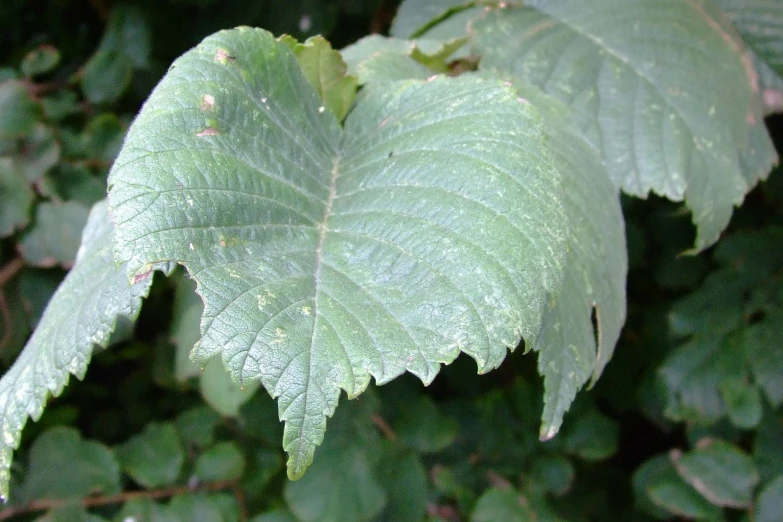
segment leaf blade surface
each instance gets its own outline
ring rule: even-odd
[[[558,292],[564,256],[565,220],[561,207],[560,179],[549,155],[542,123],[531,106],[519,102],[514,91],[498,82],[474,78],[395,82],[365,88],[341,129],[333,113],[320,110],[321,102],[303,75],[289,47],[259,29],[218,32],[175,63],[139,115],[109,178],[117,257],[128,262],[130,274],[167,259],[187,266],[205,303],[201,340],[192,355],[200,365],[219,353],[237,383],[259,380],[278,401],[291,477],[301,476],[323,438],[326,420],[335,410],[341,388],[352,398],[364,390],[372,376],[382,384],[409,370],[429,384],[442,364],[451,362],[461,351],[473,356],[482,372],[495,368],[522,337],[532,342],[538,334],[546,292]]]

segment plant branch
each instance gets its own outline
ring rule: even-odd
[[[379,414],[374,414],[370,417],[373,423],[384,435],[387,439],[397,444],[398,440],[397,435],[385,420]]]
[[[24,266],[25,264],[23,258],[17,257],[10,261],[4,266],[0,270],[0,289],[4,286],[15,277]]]
[[[188,493],[216,491],[235,488],[237,484],[236,480],[226,480],[210,483],[199,484],[195,486],[175,486],[150,490],[130,491],[110,496],[93,496],[81,500],[80,505],[86,508],[117,504],[137,499],[148,499],[152,500],[171,497]],[[22,506],[3,509],[0,513],[0,520],[6,520],[18,515],[63,507],[72,504],[73,500],[61,499],[39,499]]]

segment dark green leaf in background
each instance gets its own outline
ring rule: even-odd
[[[27,53],[24,57],[20,65],[20,69],[23,75],[28,77],[32,77],[48,73],[59,64],[61,57],[59,50],[51,45],[42,44]]]
[[[714,505],[739,508],[750,506],[752,499],[752,491],[759,481],[759,477],[752,459],[734,446],[723,441],[706,439],[701,441],[696,449],[683,454],[674,454],[672,459],[679,475]]]
[[[145,428],[143,432],[132,437],[117,448],[117,454],[123,468],[136,482],[145,487],[152,488],[173,484],[180,475],[185,459],[185,454],[182,442],[173,423],[150,423]]]
[[[0,83],[0,138],[21,136],[31,131],[36,123],[40,113],[40,107],[26,89],[23,82],[15,80],[8,80]]]
[[[16,229],[24,227],[29,222],[31,209],[34,199],[34,194],[21,170],[12,159],[2,157],[0,161],[0,237],[6,237],[14,233]]]
[[[186,444],[192,444],[201,447],[205,447],[211,445],[214,441],[214,430],[221,421],[220,416],[212,409],[206,406],[199,406],[184,412],[178,416],[175,422],[179,435]]]
[[[767,411],[764,416],[758,428],[754,442],[754,460],[760,475],[761,482],[765,483],[777,476],[783,474],[783,417],[779,412]]]
[[[41,124],[37,124],[24,139],[15,158],[17,164],[29,183],[37,182],[45,175],[47,171],[57,164],[61,157],[60,146],[51,128]]]
[[[198,457],[195,466],[195,475],[203,482],[234,480],[239,479],[242,475],[244,471],[245,465],[244,455],[238,446],[233,442],[220,442],[207,450]]]
[[[442,450],[454,441],[458,432],[458,425],[456,421],[444,413],[430,398],[421,396],[412,404],[407,404],[394,424],[394,430],[400,438],[401,442],[416,451],[421,453],[436,452]]]
[[[471,516],[471,522],[495,522],[499,521],[516,522],[533,522],[539,519],[536,514],[530,507],[527,501],[517,492],[512,489],[507,489],[491,488],[484,493],[478,500]]]
[[[209,361],[204,368],[199,381],[201,394],[205,401],[217,412],[226,417],[235,417],[239,415],[239,408],[250,399],[261,384],[257,381],[250,381],[241,386],[236,383],[226,369],[220,359],[216,358]]]
[[[386,494],[386,504],[384,510],[378,518],[378,522],[398,522],[420,520],[424,518],[426,511],[429,485],[426,469],[418,456],[413,452],[399,447],[387,441],[384,445],[384,453],[377,467],[379,471],[378,479]]]
[[[783,475],[781,475],[763,488],[757,499],[754,507],[755,513],[754,522],[779,522],[783,513]]]
[[[340,408],[330,422],[330,430],[318,452],[311,468],[300,480],[286,482],[283,495],[292,511],[301,522],[358,522],[371,519],[380,513],[387,501],[385,493],[375,471],[380,455],[380,440],[368,420],[372,410],[371,397],[356,399]]]
[[[138,6],[120,2],[113,10],[101,43],[97,50],[84,67],[82,78],[82,88],[88,100],[96,104],[106,104],[114,102],[123,94],[130,84],[134,70],[147,67],[151,48],[151,37],[147,21]]]
[[[115,494],[120,491],[120,468],[114,453],[104,445],[94,441],[84,440],[75,428],[67,427],[56,427],[45,432],[38,437],[31,448],[26,479],[19,491],[19,500],[30,500],[46,498],[55,499],[78,499],[94,493]]]
[[[775,406],[780,406],[783,402],[783,309],[775,313],[771,313],[762,321],[752,325],[745,330],[743,341],[746,356],[753,373],[755,381],[763,390],[770,403]]]
[[[658,455],[648,460],[637,468],[633,476],[633,485],[639,507],[656,518],[662,520],[668,519],[673,515],[699,520],[716,520],[720,513],[720,508],[712,504],[701,495],[678,475],[668,455]]]
[[[18,359],[0,380],[0,431],[4,434],[0,442],[0,496],[8,499],[8,485],[13,448],[18,446],[22,429],[29,415],[35,420],[41,416],[48,393],[59,396],[72,373],[81,379],[85,374],[94,346],[106,346],[120,316],[133,321],[139,311],[142,297],[146,295],[152,280],[151,274],[136,278],[134,284],[129,284],[126,267],[114,265],[111,240],[111,226],[105,201],[93,208],[82,238],[82,242],[75,266],[53,297],[36,330]]]
[[[26,261],[32,266],[47,268],[58,265],[69,268],[73,265],[80,243],[81,235],[87,221],[89,208],[75,201],[59,202],[52,202],[40,203],[36,208],[35,223],[24,236],[19,246],[19,250]]]

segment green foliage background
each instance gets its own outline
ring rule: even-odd
[[[554,440],[538,441],[543,391],[534,358],[516,350],[498,370],[477,377],[475,363],[463,354],[427,388],[409,374],[340,406],[311,467],[300,481],[287,481],[276,403],[256,387],[237,388],[216,360],[201,371],[186,358],[196,339],[203,306],[181,268],[167,278],[158,273],[136,326],[121,323],[110,339],[111,349],[97,351],[84,381],[69,387],[49,404],[39,422],[28,424],[12,470],[10,503],[0,512],[0,519],[64,520],[345,521],[665,520],[674,519],[780,522],[783,503],[783,173],[775,171],[746,197],[718,244],[697,255],[683,255],[698,237],[686,207],[652,196],[645,200],[622,196],[629,258],[627,320],[613,359],[593,389],[580,393]],[[300,39],[321,33],[338,49],[369,33],[388,31],[397,6],[394,1],[302,0],[260,2],[203,0],[57,1],[5,0],[0,8],[0,356],[5,371],[20,352],[65,273],[73,265],[91,205],[105,197],[107,174],[133,117],[172,61],[212,32],[240,25],[256,26]],[[769,58],[781,55],[783,4],[770,0],[738,2],[717,1],[735,23],[769,23],[768,39],[747,39],[766,91],[766,124],[779,151],[783,149],[783,123],[774,113],[781,108],[780,63]],[[362,82],[376,72],[367,66],[358,73]]]

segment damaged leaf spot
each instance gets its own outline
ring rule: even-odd
[[[220,48],[216,53],[214,57],[214,61],[218,63],[225,64],[230,60],[233,61],[235,57],[229,54],[227,50]]]

